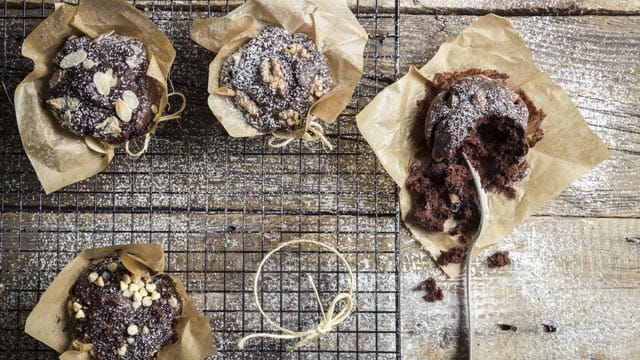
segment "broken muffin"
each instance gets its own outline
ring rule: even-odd
[[[427,230],[436,232],[447,231],[452,235],[459,235],[460,243],[467,244],[479,224],[480,212],[471,174],[465,162],[463,154],[467,156],[474,168],[478,170],[483,188],[514,198],[516,194],[516,184],[526,176],[528,167],[525,158],[528,152],[544,135],[540,126],[545,114],[537,109],[524,93],[509,89],[506,84],[507,75],[487,70],[472,69],[462,72],[436,74],[433,82],[428,82],[425,98],[421,101],[423,121],[418,122],[424,126],[424,135],[429,156],[412,164],[405,186],[414,194],[414,207],[409,219]]]
[[[164,90],[154,79],[147,75],[148,61],[145,46],[139,39],[112,33],[106,33],[94,39],[84,36],[80,37],[70,36],[53,59],[54,71],[49,81],[49,94],[46,102],[49,108],[62,127],[79,136],[89,136],[111,144],[118,144],[147,133],[151,130]]]
[[[254,38],[226,58],[221,69],[219,83],[221,87],[215,91],[222,95],[233,97],[233,102],[242,113],[245,121],[254,128],[264,132],[289,131],[301,128],[305,125],[305,120],[312,105],[332,88],[333,84],[332,76],[325,56],[319,52],[313,40],[303,33],[290,34],[280,27],[269,26],[265,28]]]

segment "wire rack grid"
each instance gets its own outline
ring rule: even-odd
[[[115,244],[158,242],[166,249],[167,271],[183,279],[198,308],[209,317],[218,351],[217,359],[400,359],[399,252],[399,213],[396,188],[356,129],[354,116],[377,92],[397,78],[399,70],[399,6],[384,11],[374,0],[370,6],[352,0],[351,8],[371,36],[366,48],[364,76],[349,106],[336,123],[327,126],[328,137],[335,147],[333,153],[324,153],[319,146],[297,142],[284,149],[270,150],[263,139],[233,139],[215,122],[206,104],[206,81],[208,65],[213,55],[190,41],[189,30],[192,19],[221,16],[239,5],[234,1],[138,1],[133,3],[158,25],[173,42],[178,55],[170,76],[170,86],[186,94],[190,104],[179,122],[161,126],[146,155],[134,161],[119,150],[110,166],[98,175],[50,195],[45,195],[21,146],[12,101],[14,89],[33,66],[19,54],[23,39],[55,8],[51,1],[4,0],[0,15],[2,30],[2,88],[0,96],[0,169],[2,189],[0,207],[0,281],[7,289],[0,296],[0,359],[55,359],[58,355],[23,333],[25,318],[58,272],[82,249]],[[291,342],[270,340],[254,341],[245,352],[235,349],[238,338],[255,332],[271,330],[258,314],[252,299],[253,276],[261,258],[280,242],[296,238],[313,239],[336,246],[346,256],[356,272],[357,291],[356,312],[333,333],[297,351],[285,352]],[[318,322],[318,308],[305,274],[312,274],[325,305],[336,292],[345,288],[346,273],[334,256],[315,247],[300,246],[288,249],[267,264],[261,285],[264,308],[273,319],[292,329],[304,328]]]

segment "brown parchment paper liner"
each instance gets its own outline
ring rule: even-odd
[[[162,273],[165,265],[163,249],[159,244],[134,244],[91,249],[80,252],[77,257],[68,264],[64,268],[49,286],[27,319],[25,327],[26,333],[62,354],[59,359],[68,360],[93,359],[89,352],[92,346],[72,340],[71,332],[68,325],[70,320],[67,305],[69,293],[79,276],[89,267],[92,260],[115,255],[117,251],[121,251],[120,256],[124,266],[133,274],[143,275]],[[177,341],[164,347],[157,355],[157,360],[171,360],[175,359],[190,360],[200,360],[216,353],[213,343],[211,331],[208,318],[199,314],[195,308],[193,302],[186,292],[183,284],[177,277],[170,275],[176,284],[183,301],[182,315],[176,319],[175,329],[178,336]]]
[[[309,127],[310,121],[317,117],[331,124],[346,107],[362,75],[364,47],[369,37],[348,7],[344,0],[249,0],[224,17],[195,20],[191,30],[191,39],[209,50],[217,53],[209,68],[208,103],[214,115],[232,137],[249,137],[267,134],[252,127],[243,119],[241,111],[233,104],[230,98],[214,93],[219,87],[219,76],[222,65],[227,56],[254,37],[265,27],[269,25],[279,26],[291,33],[303,33],[313,39],[320,53],[325,54],[332,72],[334,83],[332,90],[312,105],[305,119],[305,126],[288,134],[296,138],[303,138]]]
[[[153,133],[167,104],[167,85],[166,78],[175,57],[175,51],[167,38],[145,15],[123,0],[82,0],[78,6],[57,4],[55,12],[43,21],[25,40],[22,47],[22,55],[32,59],[35,65],[34,69],[18,86],[15,93],[15,108],[19,131],[24,148],[46,193],[51,193],[69,185],[93,176],[107,167],[114,155],[113,146],[89,137],[80,137],[60,127],[53,115],[44,105],[43,99],[48,88],[47,82],[53,70],[52,59],[68,37],[72,35],[95,37],[103,33],[114,31],[118,34],[136,37],[145,44],[149,60],[147,75],[155,79],[164,92],[159,106],[159,111],[154,120]]]
[[[510,88],[524,90],[538,108],[542,109],[547,115],[542,125],[546,136],[528,153],[526,158],[530,166],[530,175],[517,186],[516,200],[488,192],[489,214],[483,233],[476,246],[476,252],[501,240],[546,202],[560,193],[576,179],[610,156],[606,146],[588,127],[585,121],[567,94],[558,86],[554,84],[548,75],[538,70],[524,42],[508,21],[495,15],[488,15],[479,19],[454,39],[443,44],[433,58],[419,70],[412,67],[407,75],[380,93],[357,117],[357,125],[384,167],[401,189],[400,204],[404,221],[412,208],[412,198],[405,185],[410,165],[415,159],[417,149],[410,135],[415,123],[418,110],[417,102],[425,96],[425,81],[433,79],[436,73],[466,70],[472,68],[496,70],[509,75],[507,83]],[[430,233],[416,225],[405,222],[410,231],[435,260],[443,252],[459,245],[455,238],[445,233]],[[442,268],[450,277],[459,274],[461,265],[451,264]]]

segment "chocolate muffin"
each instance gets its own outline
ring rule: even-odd
[[[71,315],[74,338],[93,346],[91,352],[96,359],[152,359],[161,348],[177,338],[173,327],[175,319],[182,313],[182,300],[173,281],[168,275],[160,274],[146,278],[142,278],[127,271],[118,256],[101,259],[92,264],[86,272],[82,274],[71,290],[68,306]]]
[[[405,185],[414,195],[416,201],[409,220],[430,231],[445,231],[445,221],[455,219],[453,227],[447,230],[453,235],[460,235],[461,243],[468,243],[471,235],[477,228],[480,218],[472,176],[463,158],[464,153],[481,176],[483,188],[515,198],[515,185],[526,176],[528,166],[525,160],[529,148],[534,146],[543,136],[541,124],[546,114],[536,108],[524,92],[511,90],[506,85],[507,75],[487,70],[472,69],[466,72],[437,74],[433,82],[427,83],[427,94],[420,104],[423,109],[419,123],[423,127],[424,141],[430,157],[413,163]]]
[[[55,70],[49,81],[48,107],[62,126],[77,135],[93,137],[112,144],[122,143],[132,138],[146,134],[152,128],[154,118],[159,110],[159,105],[163,92],[162,88],[156,80],[146,75],[148,62],[145,46],[140,40],[131,37],[108,33],[95,38],[70,36],[53,59]]]
[[[319,53],[313,41],[306,35],[301,33],[291,34],[279,27],[267,27],[245,45],[226,58],[221,69],[219,84],[226,91],[225,95],[231,95],[235,104],[241,111],[246,122],[260,131],[269,132],[280,130],[288,131],[298,129],[305,125],[305,119],[312,104],[329,91],[333,85],[332,75],[325,56]]]

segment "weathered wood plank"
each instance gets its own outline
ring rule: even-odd
[[[347,0],[348,5],[356,12],[371,12],[377,10],[383,12],[394,12],[397,6],[404,13],[453,14],[479,14],[490,12],[509,15],[566,15],[589,14],[636,14],[640,12],[640,2],[633,0],[556,0],[552,1],[540,0],[474,0],[470,1],[462,0]],[[141,8],[151,8],[172,7],[176,10],[194,9],[199,10],[205,8],[216,10],[232,9],[243,3],[243,0],[195,0],[191,1],[179,0],[137,0],[136,5]],[[42,6],[43,1],[33,0],[25,0],[32,6]],[[10,6],[20,6],[24,3],[19,0],[8,0]],[[53,4],[55,0],[44,0],[45,5]]]
[[[629,236],[637,236],[640,230],[636,219],[534,218],[528,221],[511,236],[495,247],[484,251],[475,262],[472,280],[472,306],[476,327],[476,356],[480,359],[549,359],[553,358],[634,359],[640,351],[640,344],[633,339],[637,336],[636,320],[632,315],[640,305],[638,301],[640,276],[639,245],[624,240]],[[463,285],[462,279],[447,279],[409,240],[411,235],[402,230],[402,261],[403,339],[407,345],[403,354],[407,358],[428,358],[437,359],[466,358],[464,328]],[[426,303],[413,288],[428,276],[434,276],[445,292],[445,301],[437,303]],[[509,267],[489,270],[483,260],[497,249],[509,251],[513,262]],[[518,326],[517,332],[503,331],[496,327],[498,323]],[[555,325],[558,330],[554,333],[544,333],[542,323]]]

